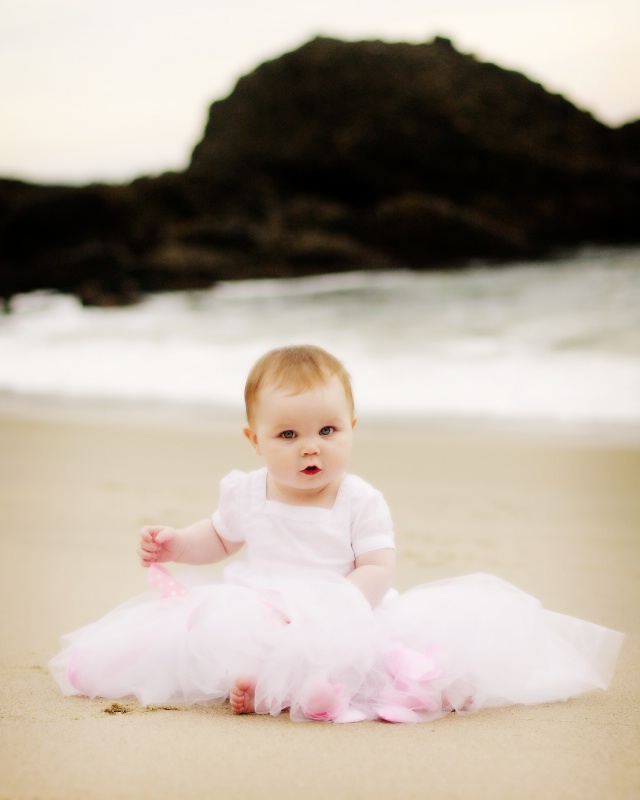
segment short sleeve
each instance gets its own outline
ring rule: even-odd
[[[377,490],[363,482],[365,489],[352,507],[353,514],[351,526],[351,541],[353,551],[356,557],[375,550],[387,548],[395,549],[393,526],[390,510],[382,494]]]
[[[245,498],[248,474],[235,469],[221,480],[218,509],[212,514],[212,522],[217,533],[224,539],[237,542],[244,541],[241,522],[242,512],[247,506]]]

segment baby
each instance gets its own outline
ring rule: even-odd
[[[350,379],[342,364],[322,348],[296,345],[269,352],[256,363],[248,377],[245,390],[247,424],[243,433],[266,465],[266,500],[283,505],[332,510],[344,481],[351,451],[356,420]],[[147,526],[142,530],[139,554],[143,566],[169,561],[197,564],[217,562],[237,552],[246,542],[229,529],[219,511],[212,519],[206,519],[179,530],[168,527]],[[335,569],[360,591],[372,607],[376,607],[390,589],[395,565],[395,552],[389,524],[387,536],[377,540],[369,536],[371,549],[364,545],[352,552],[352,541],[334,541],[335,553],[327,552],[326,542],[318,540],[317,566]],[[231,706],[236,713],[253,712],[254,678],[242,676],[237,680],[230,694]],[[281,553],[275,548],[271,556],[275,564],[284,559],[294,563],[295,541],[281,540],[280,546],[293,545]],[[356,489],[367,495],[373,495],[380,506],[380,497],[366,483],[357,481]],[[300,566],[314,566],[313,552],[308,552]],[[294,540],[297,534],[294,527],[289,537]],[[386,505],[381,512],[386,517]]]

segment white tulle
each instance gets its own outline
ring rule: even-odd
[[[537,600],[495,576],[473,575],[418,586],[402,594],[390,593],[380,608],[372,611],[362,595],[342,576],[310,570],[291,573],[255,571],[239,561],[227,567],[224,581],[168,592],[149,591],[125,603],[96,622],[65,637],[64,648],[49,664],[63,693],[109,698],[136,697],[143,705],[224,703],[238,677],[250,677],[255,684],[255,711],[276,714],[289,708],[292,718],[348,722],[369,719],[409,722],[432,720],[448,712],[563,700],[596,688],[608,687],[624,635],[601,626],[545,610]]]

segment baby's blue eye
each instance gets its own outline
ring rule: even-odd
[[[335,430],[333,426],[324,426],[320,431],[320,435],[323,436],[327,436],[329,435]]]
[[[285,430],[287,431],[284,431],[280,434],[281,438],[287,439],[291,439],[295,438],[296,435],[294,431],[290,430]]]

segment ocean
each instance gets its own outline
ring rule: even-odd
[[[250,366],[267,349],[289,343],[313,343],[328,348],[343,361],[352,375],[358,414],[442,420],[640,428],[640,248],[586,249],[556,260],[427,272],[371,271],[295,279],[220,283],[211,289],[150,295],[137,305],[119,308],[85,308],[73,297],[44,291],[13,297],[11,312],[0,317],[0,395],[13,398],[42,397],[194,404],[223,409],[241,409],[244,382]]]

